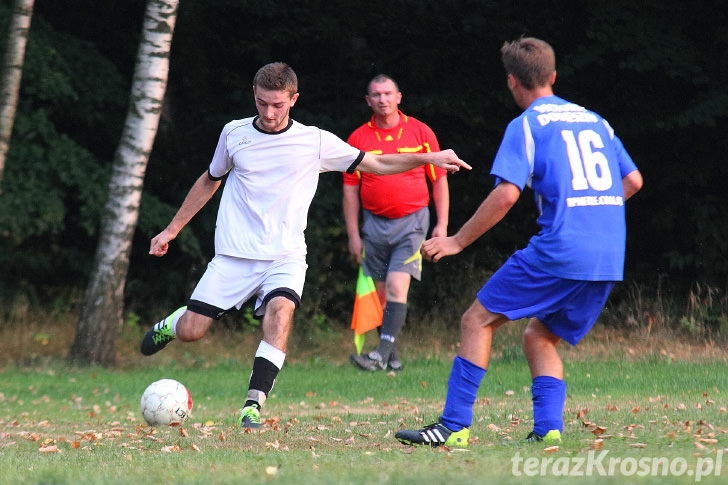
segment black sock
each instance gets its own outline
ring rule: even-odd
[[[398,361],[400,360],[398,355],[397,348],[397,344],[395,340],[388,361]]]
[[[250,378],[247,399],[245,406],[254,405],[260,408],[265,401],[269,392],[272,390],[279,370],[272,362],[262,357],[256,357],[254,361],[253,368]]]
[[[381,329],[380,342],[377,351],[384,363],[388,362],[392,349],[394,348],[396,339],[403,327],[405,323],[407,311],[407,306],[405,303],[387,302],[384,311]]]

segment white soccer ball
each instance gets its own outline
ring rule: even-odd
[[[177,426],[186,421],[193,406],[191,395],[185,386],[176,380],[170,379],[163,379],[154,382],[147,387],[142,396],[140,406],[142,415],[147,423],[151,426]]]

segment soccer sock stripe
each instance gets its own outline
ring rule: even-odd
[[[533,379],[532,388],[533,409],[534,423],[534,432],[541,436],[545,436],[549,431],[554,430],[563,431],[563,411],[566,394],[566,385],[563,380],[549,376],[538,376]]]
[[[257,357],[261,357],[266,359],[272,363],[280,370],[282,367],[286,357],[286,353],[275,347],[263,340],[261,341],[255,355]]]
[[[445,406],[441,418],[442,424],[450,430],[456,432],[471,425],[473,418],[473,407],[481,381],[486,374],[486,370],[461,357],[455,357],[448,382],[448,389]]]

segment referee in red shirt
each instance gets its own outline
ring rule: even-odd
[[[432,237],[447,236],[449,193],[446,171],[428,164],[400,174],[379,176],[357,171],[353,174],[344,174],[343,197],[343,208],[349,242],[349,250],[362,265],[364,274],[373,278],[384,311],[378,348],[372,352],[350,356],[351,363],[362,370],[373,371],[388,369],[399,371],[403,368],[396,349],[396,340],[405,323],[407,311],[407,298],[411,277],[420,280],[422,267],[421,245],[427,234],[430,216],[428,206],[430,198],[427,180],[431,182],[436,214],[436,224],[432,231]],[[365,99],[374,112],[372,118],[353,132],[346,142],[364,151],[379,154],[410,153],[439,151],[439,144],[433,131],[424,123],[399,111],[402,95],[395,80],[381,73],[370,81]],[[362,215],[361,235],[359,224],[360,211]]]

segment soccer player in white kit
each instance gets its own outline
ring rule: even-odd
[[[262,67],[253,78],[253,90],[258,116],[228,122],[223,129],[209,168],[197,180],[169,225],[151,241],[150,254],[160,257],[167,253],[169,244],[218,189],[224,176],[228,176],[219,207],[215,235],[215,255],[191,296],[189,302],[153,326],[141,341],[141,354],[153,355],[175,338],[187,342],[198,340],[205,335],[212,323],[233,308],[239,308],[252,297],[256,297],[255,315],[262,318],[263,338],[256,352],[245,403],[239,418],[240,427],[253,428],[261,427],[260,410],[283,364],[294,311],[300,303],[307,265],[304,234],[309,207],[316,190],[319,173],[329,171],[352,172],[356,170],[382,175],[403,172],[421,165],[434,164],[449,171],[470,168],[451,151],[412,154],[376,155],[365,153],[349,145],[331,133],[317,128],[303,125],[290,118],[290,111],[299,97],[295,72],[286,63],[271,63]]]

